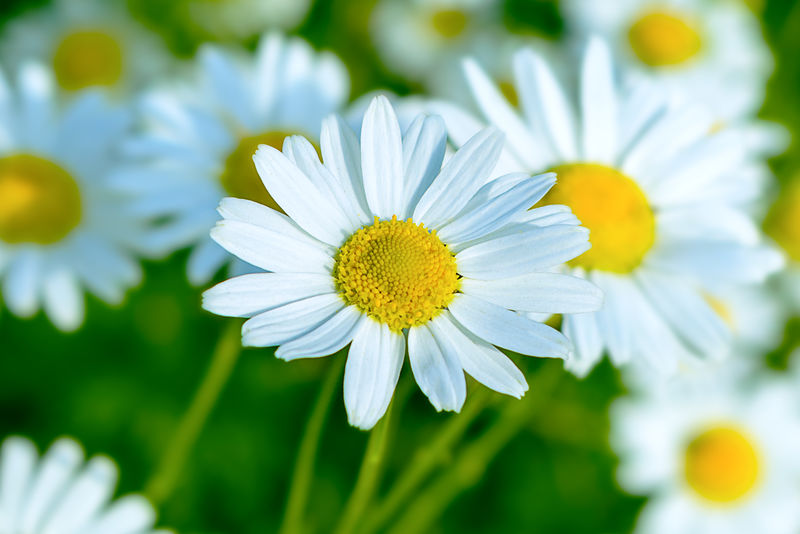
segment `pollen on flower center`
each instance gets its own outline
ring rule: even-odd
[[[466,13],[457,9],[444,9],[433,12],[430,18],[430,23],[433,29],[442,37],[446,39],[454,39],[460,36],[466,28],[469,20]]]
[[[800,262],[800,179],[795,179],[780,195],[770,210],[765,221],[765,230],[785,251],[792,260]]]
[[[644,63],[653,67],[672,66],[686,62],[693,57],[702,49],[702,39],[693,21],[688,20],[685,16],[667,12],[656,11],[647,13],[634,22],[630,28],[628,34],[629,42],[636,56]]]
[[[747,495],[757,484],[760,472],[759,457],[754,444],[739,430],[726,426],[719,426],[702,432],[691,440],[686,449],[684,461],[684,472],[687,483],[696,493],[707,500],[721,504],[733,502]]]
[[[115,37],[101,30],[88,29],[71,32],[64,37],[56,47],[53,58],[53,66],[56,78],[60,86],[67,90],[78,90],[92,86],[111,86],[115,84],[121,79],[123,70],[123,54],[121,46]]]
[[[410,220],[400,221],[394,216],[392,220],[381,221],[376,218],[374,223],[355,232],[339,250],[335,260],[333,275],[342,298],[376,320],[386,324],[394,331],[426,323],[442,311],[452,300],[460,285],[454,256],[436,234]]]
[[[570,261],[570,265],[627,274],[637,267],[651,247],[655,238],[655,220],[653,212],[643,192],[631,178],[612,168],[597,164],[579,163],[559,166],[552,170],[557,174],[557,183],[539,204],[563,204],[569,206],[584,226],[589,229],[592,248],[580,256]]]
[[[265,187],[258,174],[252,158],[260,144],[269,145],[281,151],[285,137],[293,134],[276,130],[241,138],[238,144],[227,157],[220,179],[220,183],[229,196],[246,199],[258,202],[282,213],[283,211]]]
[[[24,243],[50,244],[61,240],[73,230],[80,222],[82,213],[81,197],[79,188],[73,177],[60,166],[48,160],[29,154],[16,154],[0,158],[0,241],[13,244]]]

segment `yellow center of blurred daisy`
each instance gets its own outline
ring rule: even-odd
[[[673,13],[656,11],[645,14],[633,23],[629,30],[628,36],[631,47],[638,58],[644,63],[654,67],[671,66],[678,65],[687,61],[693,57],[701,50],[702,42],[699,32],[693,22],[682,16]]]
[[[430,17],[430,23],[435,32],[445,39],[453,39],[461,35],[467,27],[468,21],[468,17],[466,13],[460,10],[454,9],[444,9],[432,13]]]
[[[781,246],[793,261],[800,261],[800,178],[797,178],[781,193],[769,211],[764,224],[766,232]]]
[[[579,163],[559,166],[552,170],[557,174],[557,183],[539,204],[543,205],[562,204],[569,206],[584,226],[590,230],[591,249],[568,263],[573,266],[627,274],[637,267],[653,244],[655,237],[655,220],[653,212],[643,192],[631,178],[612,168],[600,164]]]
[[[76,182],[68,172],[58,165],[40,157],[28,154],[17,154],[0,158],[0,241],[11,244],[26,243],[51,244],[61,240],[71,232],[80,222],[82,213],[80,190]]]
[[[72,91],[92,86],[111,86],[115,84],[121,79],[123,70],[123,56],[122,49],[119,43],[112,35],[100,30],[80,30],[67,34],[56,47],[53,58],[53,67],[57,81],[62,88]]]
[[[339,250],[336,256],[333,274],[338,289],[344,300],[376,320],[386,324],[395,331],[426,323],[442,311],[452,300],[459,287],[459,280],[454,256],[433,231],[429,231],[421,224],[417,225],[411,219],[401,221],[393,216],[392,220],[381,221],[376,218],[373,224],[362,228],[355,232]]]
[[[285,137],[293,134],[281,131],[269,131],[264,133],[242,138],[226,159],[223,171],[220,177],[220,182],[227,194],[233,197],[246,199],[263,204],[279,212],[284,213],[265,187],[258,174],[252,158],[260,144],[265,144],[281,151]]]
[[[744,497],[755,487],[758,480],[760,467],[758,454],[753,444],[742,432],[732,427],[720,426],[703,432],[690,441],[686,450],[684,462],[684,471],[687,483],[696,493],[707,500],[718,503],[730,503]]]

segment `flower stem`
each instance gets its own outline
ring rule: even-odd
[[[280,534],[301,534],[304,530],[303,519],[313,476],[315,462],[320,440],[333,398],[347,357],[343,353],[332,357],[329,370],[313,407],[302,438],[291,482],[285,513],[280,530]]]
[[[479,437],[471,443],[465,446],[446,471],[433,480],[429,486],[417,495],[415,499],[406,507],[405,512],[394,525],[388,534],[411,534],[432,531],[431,527],[444,511],[462,492],[478,483],[484,474],[489,463],[530,420],[532,409],[549,397],[559,377],[563,372],[561,368],[552,364],[543,368],[537,377],[531,392],[521,401],[512,400],[507,403],[496,421]]]
[[[228,380],[241,352],[240,331],[240,321],[231,320],[224,328],[213,354],[211,364],[190,405],[179,424],[168,445],[158,467],[146,486],[145,494],[157,505],[165,501],[172,493],[180,477],[183,467],[221,392]]]

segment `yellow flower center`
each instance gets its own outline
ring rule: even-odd
[[[768,213],[765,222],[765,230],[785,251],[792,260],[800,262],[800,178],[797,178],[787,187],[780,194]]]
[[[430,23],[435,32],[445,39],[454,39],[460,36],[466,28],[469,21],[467,14],[461,10],[453,9],[444,9],[433,12],[430,17]]]
[[[77,183],[68,172],[58,165],[40,157],[28,154],[17,154],[0,158],[0,241],[12,244],[27,243],[50,244],[59,241],[69,234],[80,222],[82,213],[80,191]]]
[[[71,32],[62,39],[55,49],[53,59],[53,67],[57,81],[62,88],[72,91],[92,86],[113,86],[121,79],[123,71],[123,53],[119,42],[111,35],[101,30],[88,29]]]
[[[740,431],[731,427],[721,426],[704,431],[690,441],[686,449],[684,464],[684,472],[688,485],[699,495],[709,501],[723,504],[733,502],[747,495],[757,484],[760,472],[759,459],[756,449],[749,439]]]
[[[381,221],[376,218],[374,223],[355,232],[339,250],[336,256],[333,274],[337,287],[345,302],[356,306],[359,310],[396,331],[426,323],[442,311],[452,300],[460,285],[454,256],[436,234],[410,220],[400,221],[395,217],[388,221]]]
[[[559,166],[552,170],[557,173],[557,183],[539,204],[563,204],[569,206],[584,226],[590,230],[591,249],[568,263],[573,266],[627,274],[636,268],[653,245],[655,237],[655,219],[654,214],[643,192],[633,180],[615,169],[600,164],[578,163]]]
[[[657,67],[678,65],[687,61],[693,57],[701,50],[702,40],[699,32],[694,22],[681,15],[667,12],[656,11],[645,14],[633,23],[629,30],[628,37],[633,51],[642,62],[650,66]]]
[[[265,187],[259,176],[252,158],[256,151],[258,146],[262,144],[281,150],[285,138],[293,134],[281,131],[269,131],[264,133],[242,138],[226,159],[223,171],[220,177],[220,182],[227,194],[233,197],[246,199],[261,203],[277,211],[284,213]]]

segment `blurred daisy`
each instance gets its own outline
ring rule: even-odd
[[[796,390],[785,379],[761,378],[754,384],[743,384],[744,369],[715,369],[713,373],[697,374],[685,380],[672,382],[668,387],[648,389],[634,396],[617,401],[611,409],[611,437],[613,447],[620,457],[619,480],[624,489],[635,494],[651,496],[639,519],[635,532],[645,534],[727,534],[763,532],[773,534],[791,534],[800,530],[800,455],[800,417]]]
[[[773,60],[762,35],[758,19],[741,0],[620,0],[612,2],[599,2],[592,0],[564,0],[563,5],[567,23],[577,40],[582,41],[588,36],[598,34],[606,38],[625,67],[651,77],[659,83],[673,90],[673,96],[704,104],[713,111],[715,120],[727,123],[751,115],[761,107],[764,99],[766,82],[773,68]]]
[[[698,108],[670,109],[650,83],[637,84],[631,91],[621,91],[615,83],[609,50],[601,40],[592,40],[586,51],[576,95],[564,91],[548,65],[532,51],[523,49],[515,56],[515,74],[524,120],[505,99],[483,71],[472,61],[465,62],[465,72],[478,105],[489,122],[507,131],[507,143],[495,174],[524,170],[532,172],[555,171],[559,182],[540,204],[567,204],[591,232],[592,249],[568,264],[572,273],[593,280],[606,294],[604,309],[596,314],[574,314],[564,319],[563,330],[575,343],[577,356],[567,364],[577,375],[588,373],[606,349],[617,366],[642,357],[652,366],[670,372],[680,358],[727,353],[731,331],[704,296],[720,288],[758,282],[782,265],[779,253],[760,244],[760,232],[742,208],[759,196],[768,171],[739,148],[739,137],[724,130],[710,134],[713,118]],[[460,146],[482,123],[459,109],[444,103],[433,103],[432,110],[443,114],[453,142]]]
[[[62,330],[73,330],[82,323],[84,315],[83,287],[108,303],[121,303],[126,289],[138,283],[141,277],[140,268],[133,254],[158,253],[152,246],[149,224],[129,209],[129,198],[120,194],[109,183],[109,176],[117,162],[115,151],[128,131],[132,121],[127,111],[113,107],[97,92],[83,92],[62,109],[56,103],[58,98],[51,75],[39,65],[27,64],[20,69],[16,87],[11,87],[0,72],[0,276],[5,303],[12,312],[21,317],[33,316],[41,304],[53,323]]]
[[[222,197],[229,196],[249,199],[279,209],[258,178],[252,159],[258,144],[280,147],[287,135],[300,133],[317,143],[322,119],[345,104],[349,90],[348,76],[342,63],[330,53],[315,53],[305,41],[269,35],[263,37],[254,57],[208,45],[202,49],[197,60],[197,78],[195,82],[159,89],[146,97],[143,106],[144,133],[127,143],[127,153],[139,162],[117,175],[116,183],[125,190],[136,191],[143,187],[159,189],[159,198],[147,198],[133,207],[137,212],[147,216],[170,218],[160,238],[164,244],[176,247],[195,245],[189,260],[188,274],[192,284],[207,282],[231,257],[209,239],[208,232],[218,219],[215,209]]]
[[[297,27],[307,15],[311,4],[310,0],[183,0],[184,7],[191,23],[210,36],[220,39],[246,39],[257,35],[269,29],[283,29],[287,30]]]
[[[351,425],[370,429],[384,413],[392,396],[408,346],[410,365],[418,384],[437,410],[461,410],[466,394],[464,371],[494,390],[520,398],[528,388],[524,376],[495,345],[521,354],[566,358],[571,346],[563,335],[514,311],[585,313],[601,305],[598,288],[580,279],[547,271],[588,249],[587,233],[562,205],[527,210],[553,186],[554,175],[511,174],[486,183],[502,149],[502,134],[491,128],[479,132],[442,167],[446,133],[440,118],[420,115],[403,135],[388,99],[378,96],[366,112],[360,142],[342,119],[332,116],[323,125],[321,148],[323,165],[310,141],[296,135],[286,140],[282,153],[271,146],[261,146],[254,159],[265,186],[282,210],[278,211],[243,199],[225,199],[219,208],[224,218],[212,232],[212,237],[233,254],[270,272],[246,275],[224,282],[204,293],[204,308],[220,315],[250,317],[243,327],[243,343],[250,346],[278,346],[275,356],[287,360],[330,355],[351,343],[345,369],[344,400]]]
[[[795,313],[800,312],[800,173],[786,182],[781,188],[767,214],[764,225],[766,232],[781,248],[785,253],[789,260],[788,268],[777,277],[777,284],[780,290],[778,297]]]
[[[60,87],[68,92],[91,87],[108,87],[116,90],[141,88],[165,68],[167,56],[162,44],[156,36],[144,28],[127,13],[124,2],[104,0],[54,0],[50,6],[10,20],[0,42],[0,56],[5,64],[15,71],[23,61],[34,60],[51,68]]]
[[[84,462],[84,454],[80,445],[72,439],[64,438],[57,440],[40,459],[33,443],[25,438],[13,436],[5,439],[0,450],[0,532],[7,534],[74,534],[104,534],[117,533],[168,534],[165,530],[152,531],[156,516],[153,506],[144,498],[137,495],[128,495],[111,502],[118,477],[117,468],[111,459],[98,455]]]

